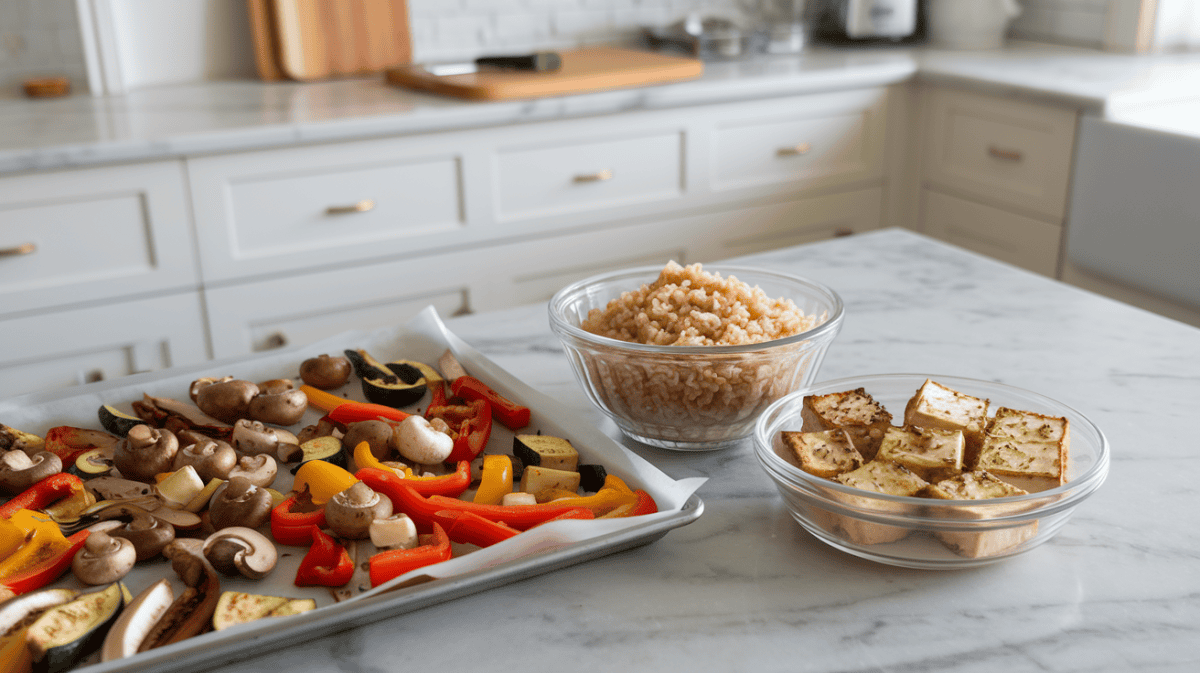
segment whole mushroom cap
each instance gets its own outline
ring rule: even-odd
[[[113,458],[114,465],[123,477],[132,480],[153,483],[155,474],[172,471],[174,458],[179,446],[178,440],[170,430],[154,428],[144,424],[133,427],[114,449]]]
[[[332,496],[325,506],[326,523],[335,534],[346,539],[364,539],[368,537],[371,523],[376,519],[386,519],[392,515],[393,505],[389,498],[376,492],[363,482],[359,481],[348,488]]]
[[[308,403],[307,395],[301,390],[297,389],[289,389],[278,392],[268,393],[264,392],[257,395],[250,401],[248,412],[250,417],[261,422],[284,426],[290,426],[299,422],[307,409]]]
[[[83,546],[72,560],[72,571],[81,582],[90,585],[110,584],[125,577],[134,566],[137,554],[133,544],[127,539],[111,536],[100,530],[89,534]]]
[[[330,390],[346,384],[354,368],[346,357],[322,354],[313,358],[309,358],[302,363],[299,371],[301,379],[307,384],[316,388],[324,390]]]
[[[22,450],[12,450],[4,453],[0,460],[0,492],[10,495],[18,495],[46,477],[62,472],[62,461],[57,455],[47,451],[39,451],[31,457]]]
[[[250,402],[259,392],[259,387],[253,382],[237,379],[231,379],[212,383],[199,388],[196,393],[196,405],[205,413],[226,423],[232,423],[247,415]]]
[[[244,477],[238,476],[233,478],[219,490],[209,505],[208,511],[211,524],[217,530],[238,526],[257,528],[269,521],[272,508],[272,498],[270,492],[253,484]]]

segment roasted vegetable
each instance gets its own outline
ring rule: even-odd
[[[114,623],[124,604],[124,593],[120,584],[114,582],[102,590],[84,594],[69,602],[47,610],[28,628],[27,639],[35,672],[55,673],[69,669],[85,657],[100,647],[110,627]]]
[[[363,349],[345,351],[346,356],[354,367],[356,373],[362,381],[363,394],[371,402],[399,408],[414,404],[422,398],[430,384],[443,385],[441,377],[432,367],[418,362],[402,360],[383,364],[379,362]]]
[[[314,599],[291,599],[283,597],[261,595],[235,591],[225,591],[220,597],[212,621],[213,629],[219,631],[240,624],[264,618],[292,615],[310,611],[317,607]]]
[[[127,414],[109,405],[102,405],[98,411],[98,418],[103,428],[110,433],[119,437],[124,437],[132,427],[144,423],[143,420],[135,416]]]

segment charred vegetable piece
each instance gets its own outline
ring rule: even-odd
[[[563,438],[545,435],[529,434],[514,435],[513,444],[513,454],[522,460],[525,466],[537,466],[559,470],[574,471],[578,468],[579,454],[569,441]]]
[[[403,360],[392,362],[385,365],[379,362],[363,349],[345,351],[346,356],[354,366],[355,371],[361,379],[364,396],[371,402],[399,408],[417,403],[424,395],[430,383],[442,384],[442,379],[434,369],[422,363]]]
[[[117,436],[103,431],[67,426],[59,426],[48,429],[45,440],[45,450],[57,455],[62,461],[63,465],[70,465],[74,463],[78,456],[92,449],[99,448],[108,450],[110,454],[120,440]]]
[[[101,660],[106,662],[130,656],[137,653],[140,644],[174,600],[174,592],[168,579],[161,579],[146,589],[127,605],[110,629],[103,643],[101,651]]]
[[[349,454],[345,449],[341,440],[335,437],[328,436],[311,439],[300,445],[301,453],[300,464],[291,470],[294,475],[307,463],[317,460],[327,462],[342,468],[347,468],[349,464]]]
[[[73,464],[68,467],[66,471],[83,479],[90,479],[109,475],[115,466],[111,454],[103,449],[93,449],[80,455]]]
[[[124,437],[132,427],[144,423],[143,420],[135,416],[127,414],[109,405],[102,405],[98,411],[98,415],[101,426],[110,433],[119,437]]]
[[[597,492],[604,486],[607,475],[607,470],[602,465],[596,464],[586,464],[578,466],[578,471],[580,474],[580,487],[583,491],[590,492]]]
[[[291,599],[284,597],[261,595],[235,591],[224,591],[220,597],[212,621],[214,630],[220,631],[233,626],[264,618],[297,614],[315,609],[316,605],[314,599]]]
[[[52,673],[69,669],[85,657],[100,647],[109,629],[116,619],[124,604],[124,593],[119,583],[114,583],[99,591],[85,594],[69,602],[46,611],[28,628],[27,641],[32,657],[34,671]]]

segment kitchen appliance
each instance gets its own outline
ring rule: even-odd
[[[917,32],[918,16],[918,0],[815,0],[813,11],[818,36],[854,40],[899,40],[913,36]]]
[[[1008,27],[1012,20],[1021,14],[1023,8],[1014,0],[927,0],[926,10],[929,40],[935,46],[956,49],[996,49],[1003,46]]]

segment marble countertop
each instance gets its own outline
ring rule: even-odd
[[[378,78],[309,83],[267,83],[245,80],[144,88],[119,96],[92,97],[83,95],[51,100],[0,99],[0,174],[204,154],[548,120],[643,109],[653,109],[892,84],[917,77],[990,91],[1051,100],[1095,114],[1182,98],[1200,98],[1200,56],[1133,56],[1018,42],[1002,51],[959,52],[907,47],[856,49],[815,48],[801,54],[707,63],[704,76],[696,80],[658,86],[525,101],[477,103],[461,101],[408,91],[387,84]]]
[[[756,255],[738,261],[807,275],[834,286],[846,302],[846,321],[819,374],[824,379],[887,372],[941,373],[994,380],[1041,392],[1077,408],[1098,423],[1113,444],[1110,478],[1050,542],[1022,556],[971,571],[918,571],[879,565],[830,549],[795,524],[747,445],[700,455],[625,444],[674,478],[709,477],[698,494],[706,504],[701,519],[649,545],[220,667],[223,673],[262,671],[393,671],[399,662],[434,662],[438,670],[958,671],[1193,671],[1200,667],[1200,540],[1194,412],[1200,374],[1186,367],[1200,356],[1199,330],[904,231],[892,229]],[[540,305],[451,319],[449,328],[502,366],[617,435],[617,430],[585,401]]]

